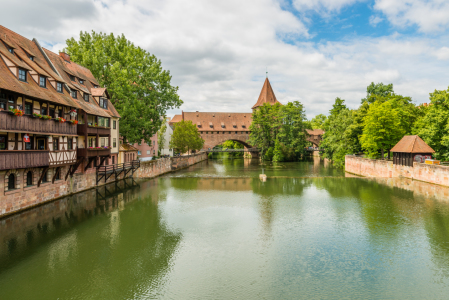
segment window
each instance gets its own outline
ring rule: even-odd
[[[153,155],[155,155],[155,150],[153,150]]]
[[[155,146],[155,141],[153,141],[153,146]]]
[[[25,70],[23,69],[19,69],[18,73],[19,75],[19,80],[25,82],[27,81],[27,74]]]
[[[84,100],[87,102],[89,102],[89,94],[85,93],[84,94]]]
[[[113,121],[113,129],[116,129],[116,121]]]
[[[80,79],[79,78],[79,82],[80,84],[84,84],[84,80]]]
[[[33,175],[31,171],[28,171],[26,177],[26,185],[28,186],[32,186],[33,184]]]
[[[5,110],[6,108],[7,97],[6,96],[4,93],[0,93],[0,109],[1,109]]]
[[[49,115],[53,118],[55,118],[55,109],[50,107],[49,111]]]
[[[63,84],[59,82],[57,82],[57,92],[62,93],[63,93],[63,87],[62,89],[63,85]]]
[[[12,190],[15,189],[15,179],[16,179],[14,174],[10,174],[8,177],[8,190]]]
[[[45,139],[42,138],[37,140],[38,146],[38,150],[45,150]]]
[[[32,114],[32,103],[26,102],[25,103],[25,114],[30,114],[28,115]]]
[[[147,150],[146,154],[149,155],[151,155],[151,150]]]
[[[107,109],[108,98],[107,100],[107,98],[103,98],[101,97],[99,101],[99,106],[105,109]]]
[[[15,107],[16,106],[14,97],[11,95],[9,95],[8,98],[8,109],[14,109]]]
[[[113,147],[116,147],[116,138],[113,138]]]
[[[109,128],[110,126],[110,119],[108,118],[106,118],[105,122],[105,126]]]
[[[41,107],[41,113],[42,115],[46,115],[47,113],[47,108],[45,107]]]
[[[115,158],[116,157],[112,156],[112,164],[116,163],[115,162]]]
[[[14,52],[13,48],[9,47],[8,46],[8,50],[12,55]]]
[[[72,89],[71,94],[72,98],[75,98],[76,100],[77,96],[77,91],[73,90]]]
[[[48,178],[47,177],[48,173],[46,170],[43,176],[42,183],[44,183],[48,182]]]
[[[45,89],[46,85],[46,77],[42,76],[39,76],[39,83],[40,87],[44,87]]]
[[[32,61],[34,61],[34,56],[28,55],[29,59]]]
[[[68,150],[72,150],[73,148],[73,140],[70,136],[67,141],[67,148]]]
[[[105,145],[105,138],[101,138],[100,143],[101,141],[101,145],[99,146],[104,147]]]
[[[32,142],[25,142],[25,150],[32,150],[31,143]]]
[[[0,150],[6,150],[7,135],[6,137],[6,135],[4,136],[0,136]]]
[[[71,81],[75,81],[75,77],[73,75],[69,75],[69,77]]]
[[[57,137],[58,138],[53,138],[53,151],[58,151],[59,149],[59,138]]]
[[[58,168],[60,167],[56,168],[55,172],[56,172],[55,176],[55,180],[60,180],[61,179],[60,174],[60,168]]]
[[[141,151],[139,149],[138,154],[139,155],[141,155]]]

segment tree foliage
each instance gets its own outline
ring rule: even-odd
[[[89,69],[102,86],[107,88],[113,104],[121,116],[120,123],[120,133],[128,142],[133,143],[143,140],[148,143],[165,120],[163,117],[168,109],[177,108],[183,103],[177,94],[178,88],[171,85],[171,76],[169,71],[162,69],[161,62],[153,55],[127,40],[124,35],[119,36],[109,35],[92,31],[92,33],[81,32],[78,41],[73,38],[66,40],[67,47],[63,50],[71,56],[71,60]]]
[[[312,129],[323,129],[324,127],[324,125],[328,117],[323,114],[318,114],[320,115],[316,115],[310,122],[310,126],[311,124]]]
[[[430,93],[430,106],[419,106],[420,116],[416,122],[413,130],[414,134],[418,134],[426,143],[436,151],[435,156],[437,159],[449,160],[449,88],[446,90],[436,90],[432,93]]]
[[[165,145],[166,139],[165,135],[167,127],[166,123],[163,123],[161,127],[160,128],[157,133],[158,141],[158,147],[159,151],[162,151],[164,149]]]
[[[170,143],[170,147],[176,150],[180,153],[189,153],[193,150],[199,150],[204,146],[204,141],[201,137],[199,132],[196,126],[190,121],[185,121],[183,120],[175,124],[173,133],[171,139]]]
[[[271,105],[266,103],[253,113],[252,123],[250,129],[250,143],[254,146],[262,150],[262,154],[265,160],[288,161],[295,161],[301,159],[304,153],[304,149],[306,146],[306,134],[305,129],[308,128],[303,106],[299,101],[294,101],[283,106],[279,104]]]
[[[363,133],[360,139],[362,147],[367,150],[370,157],[377,157],[379,149],[382,153],[386,150],[388,151],[405,135],[405,129],[401,126],[401,122],[398,110],[394,108],[392,103],[388,101],[384,102],[376,101],[370,105],[370,107],[364,119],[364,126]]]

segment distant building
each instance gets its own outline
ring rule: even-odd
[[[170,118],[167,118],[166,120],[166,124],[167,128],[165,132],[165,142],[162,149],[161,150],[161,155],[169,155],[171,158],[173,155],[173,149],[170,148],[170,142],[173,132],[174,125],[170,125]]]
[[[145,143],[143,139],[140,143],[136,143],[132,146],[138,150],[137,155],[139,159],[143,161],[150,160],[152,159],[152,157],[158,156],[158,141],[157,132],[156,134],[152,136],[149,143]]]

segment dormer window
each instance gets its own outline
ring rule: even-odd
[[[84,100],[87,102],[89,102],[89,94],[85,93],[84,94]]]
[[[19,69],[18,72],[18,77],[20,81],[27,82],[27,75],[26,70],[22,69]]]
[[[42,87],[46,88],[46,77],[43,76],[39,76],[39,83],[40,87]]]
[[[32,61],[34,61],[34,56],[30,55],[28,55],[29,59]]]
[[[105,109],[107,109],[107,106],[108,100],[109,99],[105,98],[100,97],[99,104],[99,106]]]
[[[77,97],[77,91],[73,90],[72,89],[71,94],[72,98],[76,99]]]
[[[69,77],[71,81],[75,81],[75,77],[74,76],[69,74]]]
[[[62,93],[63,93],[63,84],[61,82],[57,82],[56,85],[57,92]]]
[[[80,79],[79,78],[79,82],[80,84],[84,84],[84,80]]]
[[[12,54],[14,54],[14,49],[10,47],[8,47],[8,51]]]

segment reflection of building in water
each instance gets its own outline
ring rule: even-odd
[[[63,198],[11,216],[2,220],[0,224],[0,265],[4,266],[10,255],[16,256],[24,253],[30,247],[32,247],[42,240],[61,237],[74,226],[96,215],[115,210],[120,206],[124,208],[124,203],[132,201],[137,198],[137,194],[139,191],[139,185],[131,179],[127,179],[113,183]],[[71,250],[72,246],[76,243],[76,236],[72,235],[69,237],[64,237],[55,244],[50,253],[52,262],[58,262],[63,260]]]

